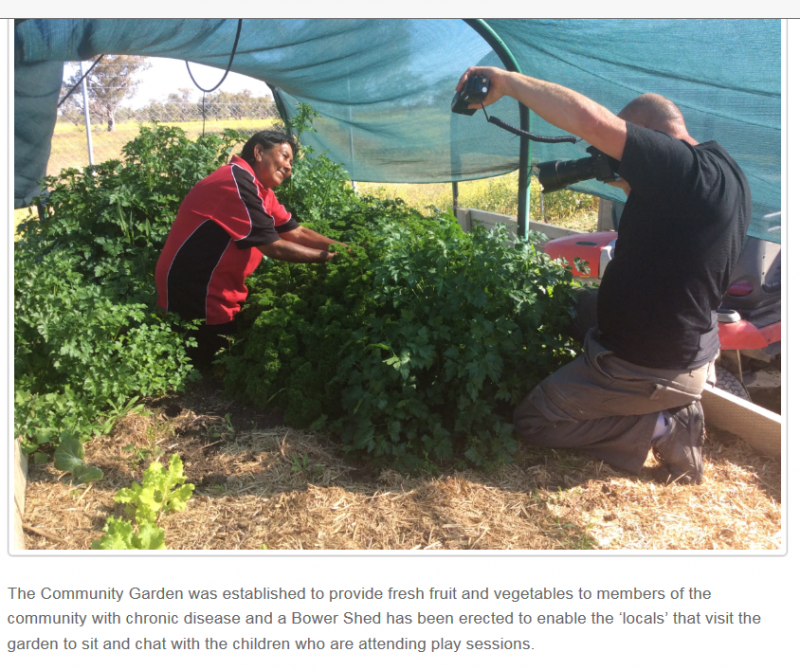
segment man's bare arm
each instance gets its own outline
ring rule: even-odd
[[[489,78],[491,83],[489,92],[483,104],[487,106],[506,96],[516,99],[549,123],[580,137],[604,153],[616,159],[621,159],[627,136],[627,127],[625,122],[606,108],[583,95],[560,85],[496,68],[486,67],[471,67],[462,76],[457,85],[457,91],[462,87],[469,75],[479,75]],[[471,104],[470,108],[480,108],[480,104]]]
[[[325,250],[332,244],[342,244],[338,241],[324,236],[317,232],[303,226],[299,227],[285,233],[280,233],[282,240],[288,241],[298,245],[312,249]]]
[[[266,256],[273,259],[287,262],[300,263],[325,263],[332,259],[336,254],[327,251],[327,245],[324,249],[310,247],[295,243],[284,238],[270,244],[258,246],[258,249]]]

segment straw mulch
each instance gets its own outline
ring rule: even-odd
[[[274,425],[274,418],[241,414],[229,403],[219,403],[217,412],[201,413],[179,406],[153,407],[148,415],[132,414],[119,422],[112,434],[86,444],[87,460],[104,470],[104,479],[87,487],[72,487],[67,476],[47,464],[30,466],[25,522],[28,549],[86,549],[101,536],[106,516],[124,511],[112,500],[116,491],[137,479],[155,455],[165,464],[173,452],[182,455],[186,476],[197,488],[186,510],[161,519],[169,549],[192,550],[282,549],[357,550],[503,550],[604,549],[627,550],[772,550],[781,548],[781,462],[762,457],[731,435],[711,433],[705,450],[706,479],[700,487],[664,486],[651,478],[655,462],[649,460],[640,479],[568,451],[523,450],[514,463],[491,472],[451,471],[436,477],[409,477],[389,470],[376,474],[347,464],[326,436]]]

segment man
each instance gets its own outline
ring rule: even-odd
[[[515,430],[524,441],[551,448],[575,448],[619,468],[639,473],[651,448],[662,465],[657,474],[664,481],[699,484],[703,474],[704,419],[699,399],[719,348],[716,312],[729,281],[730,270],[741,250],[751,214],[751,197],[746,178],[734,160],[715,141],[700,143],[690,136],[678,106],[657,94],[645,94],[634,99],[617,115],[573,90],[551,83],[493,68],[472,67],[460,78],[459,90],[470,74],[488,77],[492,85],[483,105],[489,105],[508,94],[550,123],[581,138],[620,163],[616,185],[629,195],[620,222],[614,260],[608,265],[597,297],[598,324],[586,336],[583,354],[539,384],[514,411]]]
[[[182,203],[158,261],[155,274],[159,305],[167,311],[176,313],[186,320],[202,319],[199,329],[188,334],[197,340],[197,349],[190,352],[194,363],[203,366],[210,365],[215,353],[225,345],[225,336],[237,332],[235,318],[247,296],[245,280],[257,267],[263,256],[292,263],[327,263],[336,255],[328,247],[341,244],[297,223],[276,198],[272,189],[290,177],[297,147],[293,138],[277,131],[259,131],[246,142],[240,154],[194,186]]]

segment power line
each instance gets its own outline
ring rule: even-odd
[[[96,59],[92,65],[87,71],[73,87],[62,99],[57,105],[57,109],[61,107],[61,106],[80,85],[93,69],[106,54],[102,54]]]

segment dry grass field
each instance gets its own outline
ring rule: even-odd
[[[518,172],[492,178],[463,182],[459,186],[459,206],[516,216]],[[432,206],[446,212],[452,208],[452,186],[448,183],[416,184],[397,184],[357,182],[358,193],[387,198],[400,198],[424,213]],[[547,222],[579,230],[594,230],[596,226],[598,199],[587,195],[565,191],[545,195],[545,218]],[[87,140],[84,128],[70,123],[59,123],[55,127],[47,173],[53,176],[68,167],[81,167],[88,162]],[[103,124],[91,127],[94,163],[119,158],[123,146],[138,134],[138,125],[134,122],[117,124],[115,131],[109,134]],[[279,123],[274,119],[260,120],[254,119],[207,121],[205,131],[211,133],[230,128],[247,133],[266,128]],[[202,121],[169,123],[183,129],[189,137],[198,137],[202,131]],[[541,220],[540,198],[534,178],[530,207],[531,219]]]
[[[511,173],[492,178],[461,182],[459,186],[459,207],[493,212],[516,217],[517,204],[518,172]],[[446,212],[452,208],[452,186],[448,183],[420,184],[390,184],[359,182],[357,186],[358,193],[387,198],[400,198],[419,211],[426,212],[430,206]],[[591,231],[596,230],[599,198],[569,191],[559,191],[545,195],[545,222],[578,230]],[[531,190],[530,219],[541,221],[540,195],[537,191],[538,184],[534,178]]]
[[[80,168],[88,164],[87,138],[84,126],[79,126],[69,123],[56,123],[52,140],[51,153],[47,169],[47,175],[55,175],[65,168],[71,167]],[[123,146],[139,134],[139,125],[135,122],[117,123],[114,132],[108,132],[104,124],[92,125],[92,140],[94,163],[99,163],[120,157]],[[221,132],[226,129],[235,129],[246,133],[269,128],[278,123],[275,119],[260,120],[254,119],[228,119],[219,121],[207,120],[205,126],[205,133]],[[199,137],[203,130],[203,121],[172,122],[167,125],[182,128],[190,138]]]
[[[374,472],[362,464],[344,461],[336,444],[325,435],[282,427],[279,415],[239,407],[222,397],[219,390],[203,384],[190,393],[152,403],[148,415],[132,414],[121,421],[110,436],[101,437],[86,445],[87,460],[104,470],[105,479],[77,489],[50,464],[30,465],[25,521],[28,549],[59,550],[87,549],[101,535],[106,516],[123,512],[113,500],[114,492],[138,480],[153,457],[165,463],[173,453],[181,454],[188,479],[197,488],[186,509],[162,520],[169,550],[769,550],[782,546],[780,462],[760,456],[740,440],[728,434],[711,433],[705,451],[706,479],[701,486],[660,485],[651,477],[655,461],[649,460],[639,478],[567,451],[522,449],[513,463],[490,472],[454,470],[427,477],[409,476],[393,471]]]
[[[86,445],[86,461],[103,469],[104,479],[87,486],[71,487],[67,474],[55,470],[52,463],[30,464],[24,523],[29,550],[84,550],[101,537],[106,516],[124,511],[113,499],[115,492],[142,478],[143,471],[153,459],[165,464],[172,454],[180,454],[195,492],[186,509],[162,520],[169,550],[774,550],[782,547],[781,462],[761,456],[734,435],[711,432],[705,450],[706,478],[700,487],[664,486],[653,479],[654,460],[649,461],[638,478],[572,452],[521,448],[513,463],[489,471],[445,470],[435,476],[411,476],[345,460],[338,445],[326,435],[285,428],[280,414],[243,407],[225,399],[216,383],[204,380],[183,394],[150,401],[143,413],[132,413],[120,421],[110,435],[99,437]],[[514,215],[516,211],[516,175],[460,184],[460,205]],[[446,211],[453,201],[450,184],[357,184],[359,193],[401,199],[423,211],[430,205]],[[597,216],[597,199],[560,191],[547,203],[548,221],[580,229],[594,229]],[[96,133],[95,156],[98,161],[117,155],[125,140],[122,133]],[[83,130],[57,127],[54,146],[76,141]],[[55,151],[49,168],[54,171],[67,160]],[[539,217],[537,194],[531,207],[533,219]],[[188,132],[200,133],[199,124],[183,124]]]

